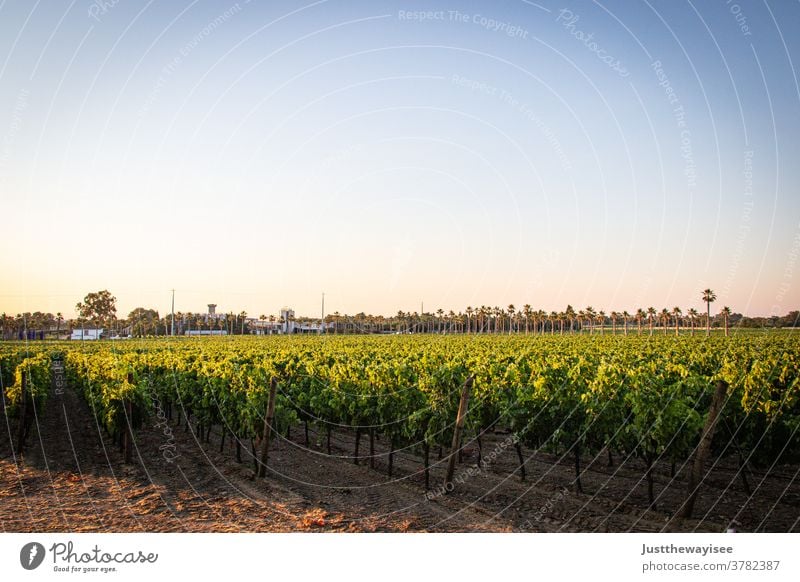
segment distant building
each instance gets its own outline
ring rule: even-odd
[[[276,321],[262,320],[255,318],[247,318],[247,325],[253,335],[270,335],[283,333],[284,323],[283,321]]]
[[[104,332],[105,331],[101,328],[97,329],[74,329],[70,337],[71,340],[94,340],[101,339]]]
[[[184,332],[186,336],[227,336],[227,330],[188,330]]]
[[[321,331],[319,322],[305,322],[303,323],[293,320],[293,311],[289,310],[281,310],[281,319],[273,321],[250,318],[247,319],[247,325],[253,335],[289,334],[304,333],[310,334],[317,333]],[[322,326],[322,330],[332,330],[333,326],[331,322]]]
[[[217,304],[207,304],[208,310],[207,314],[205,316],[205,320],[207,324],[210,321],[218,321],[220,318],[220,316],[216,314],[216,310]]]
[[[321,332],[328,333],[328,331],[333,329],[333,323],[320,324],[317,320],[317,322],[313,322],[301,323],[293,322],[291,333],[304,333],[315,334]]]

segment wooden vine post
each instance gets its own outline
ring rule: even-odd
[[[123,446],[124,462],[129,465],[132,461],[133,437],[132,420],[132,403],[130,398],[126,398],[123,403],[125,418],[125,426],[123,430]],[[129,372],[127,376],[127,382],[132,385],[134,382],[133,374]]]
[[[27,431],[28,418],[27,409],[28,400],[27,395],[27,375],[26,371],[21,371],[21,390],[19,410],[19,418],[17,440],[16,454],[19,455],[22,453],[24,447],[24,443]]]
[[[274,414],[277,386],[277,380],[273,376],[270,381],[270,388],[261,443],[260,460],[258,468],[257,476],[261,478],[265,477],[272,427],[274,419]]]
[[[444,487],[445,492],[449,491],[448,484],[452,481],[457,457],[457,453],[460,449],[460,443],[461,433],[466,416],[470,390],[474,381],[474,375],[470,375],[465,381],[463,386],[459,405],[455,424],[451,448],[449,455]]]
[[[719,380],[717,382],[705,425],[701,434],[701,438],[696,450],[688,482],[688,491],[686,500],[676,514],[676,517],[685,518],[691,517],[699,488],[704,476],[704,467],[710,453],[716,424],[723,406],[728,386],[724,381]]]

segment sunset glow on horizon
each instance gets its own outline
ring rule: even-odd
[[[207,2],[87,2],[49,8],[15,0],[0,5],[0,179],[4,241],[0,255],[0,312],[45,311],[74,317],[74,306],[89,292],[108,288],[117,298],[120,317],[140,306],[168,312],[173,288],[177,311],[204,312],[210,302],[222,313],[275,314],[286,304],[303,316],[317,317],[325,294],[325,312],[391,314],[401,311],[462,311],[467,307],[529,305],[547,311],[591,305],[606,312],[678,306],[705,310],[700,291],[711,286],[719,297],[714,306],[753,316],[782,315],[800,306],[800,86],[794,69],[800,61],[800,37],[787,31],[800,17],[798,3],[738,4],[645,3],[632,12],[627,3],[481,2],[404,3],[388,2]]]

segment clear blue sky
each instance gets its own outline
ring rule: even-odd
[[[646,307],[701,307],[700,290],[710,286],[735,311],[756,315],[782,314],[800,305],[800,118],[798,2],[454,2],[145,2],[130,0],[55,2],[5,0],[0,3],[0,178],[3,239],[0,255],[0,311],[63,311],[68,314],[87,291],[108,288],[117,296],[122,314],[139,305],[167,310],[170,289],[176,288],[177,309],[201,311],[211,301],[223,312],[273,313],[289,304],[300,314],[317,315],[323,290],[328,311],[381,313],[425,309],[526,303],[547,310],[590,306],[608,311]]]

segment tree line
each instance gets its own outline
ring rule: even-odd
[[[519,308],[512,304],[504,308],[496,306],[467,307],[459,311],[438,309],[431,312],[399,311],[393,316],[373,315],[362,312],[352,315],[334,312],[325,316],[325,332],[336,334],[383,333],[436,333],[497,334],[634,333],[639,334],[695,332],[719,327],[727,334],[731,327],[748,328],[772,328],[797,327],[800,322],[800,311],[793,310],[783,316],[747,317],[724,306],[715,315],[711,315],[711,304],[717,299],[712,289],[702,291],[702,298],[707,308],[705,314],[694,308],[683,310],[678,306],[658,309],[651,307],[609,312],[589,306],[579,310],[568,304],[563,311],[545,311],[526,304]],[[87,294],[75,307],[76,316],[68,319],[61,313],[28,312],[14,315],[0,313],[2,339],[50,339],[66,336],[74,329],[89,328],[103,328],[107,334],[135,336],[183,335],[190,330],[213,330],[224,331],[231,335],[254,333],[267,322],[274,323],[281,320],[274,315],[261,314],[256,320],[245,311],[214,314],[188,312],[160,315],[157,309],[137,307],[125,317],[117,317],[116,298],[107,290]],[[297,323],[317,322],[319,318],[291,317]]]

